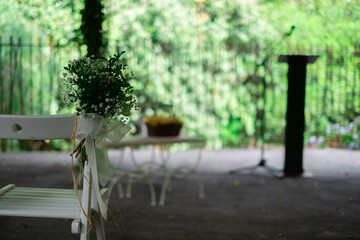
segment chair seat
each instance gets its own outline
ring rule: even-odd
[[[58,189],[42,188],[20,187],[15,187],[0,197],[0,215],[5,216],[39,217],[54,218],[63,218],[74,219],[79,218],[81,209],[74,189]],[[78,196],[82,196],[81,190]]]

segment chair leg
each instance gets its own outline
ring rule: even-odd
[[[82,225],[80,227],[81,232],[80,233],[80,240],[89,240],[89,227],[90,227],[88,222],[82,222]]]
[[[133,177],[129,177],[127,184],[126,195],[127,198],[131,198],[132,186],[133,181]]]
[[[149,178],[150,177],[146,177],[146,181],[148,182],[150,193],[151,202],[151,206],[156,206],[156,197],[155,190],[154,186]]]
[[[119,180],[117,183],[118,195],[120,199],[124,199],[125,196],[124,193],[121,181]]]
[[[168,192],[172,192],[172,190],[173,190],[171,181],[169,180],[168,184],[167,189]]]
[[[199,174],[195,173],[195,175],[198,181],[199,187],[199,198],[202,199],[205,197],[204,192],[204,187],[202,179]]]
[[[88,240],[89,238],[89,231],[91,223],[89,221],[89,215],[91,211],[91,185],[92,179],[90,173],[90,169],[89,165],[85,162],[84,169],[84,174],[87,178],[87,180],[84,179],[83,183],[82,204],[82,209],[80,217],[81,221],[80,232],[80,239],[83,240]]]
[[[105,230],[103,218],[100,213],[96,212],[94,212],[95,224],[97,240],[106,240]]]
[[[166,192],[168,187],[168,185],[170,181],[172,174],[170,173],[169,175],[168,173],[162,185],[162,187],[160,197],[159,205],[162,206],[164,205]]]

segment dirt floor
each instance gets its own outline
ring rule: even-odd
[[[230,149],[218,151],[204,151],[199,169],[205,186],[205,199],[199,199],[196,178],[172,179],[172,191],[167,193],[164,206],[150,206],[150,198],[147,184],[141,181],[134,184],[131,199],[119,199],[116,189],[112,192],[110,203],[110,217],[106,224],[107,239],[145,240],[196,239],[212,240],[249,239],[297,239],[301,240],[328,239],[360,239],[360,152],[351,152],[344,150],[322,149],[310,149],[304,151],[304,168],[314,176],[310,178],[290,178],[276,179],[261,168],[252,171],[231,175],[227,172],[232,169],[257,164],[260,150]],[[12,182],[18,186],[28,186],[62,188],[72,188],[71,171],[67,160],[68,153],[57,154],[51,153],[2,153],[0,157],[1,166],[0,173],[0,187]],[[64,219],[40,219],[0,216],[0,239],[8,240],[17,239],[79,239],[79,235],[72,235],[70,229],[71,221]],[[267,150],[266,156],[269,164],[281,169],[283,162],[283,149]],[[189,164],[197,153],[195,150],[174,153],[172,161]],[[153,179],[158,199],[163,178],[159,175],[153,175]],[[136,156],[141,163],[148,155],[147,149],[136,152]],[[109,153],[114,165],[118,164],[119,151],[114,150]],[[130,168],[129,158],[125,157],[123,165],[124,169]],[[96,239],[95,231],[91,231],[90,239]]]

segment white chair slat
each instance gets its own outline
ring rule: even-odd
[[[15,187],[14,189],[1,197],[0,198],[0,215],[15,216],[40,217],[58,218],[60,217],[74,219],[79,217],[80,211],[80,206],[74,190],[61,191],[66,195],[54,194],[54,189],[47,189],[50,191],[45,191],[46,189],[33,188]]]
[[[44,199],[52,199],[62,201],[67,199],[72,199],[77,196],[75,190],[69,189],[57,189],[41,188],[21,187],[15,187],[16,191],[9,191],[5,196],[11,195],[12,196],[18,195],[19,197],[24,196],[28,197],[29,198],[38,196]],[[81,194],[81,190],[78,190],[79,194],[80,196]]]
[[[19,209],[18,211],[10,210],[6,210],[0,211],[1,215],[7,216],[20,217],[38,217],[42,218],[71,219],[76,219],[79,214],[78,212],[53,211],[54,207],[52,210],[40,211],[38,209],[30,210]]]
[[[62,202],[56,201],[52,201],[41,199],[33,199],[29,200],[27,197],[22,200],[17,199],[13,198],[4,198],[3,201],[0,201],[2,205],[0,209],[7,209],[13,205],[15,209],[19,207],[17,206],[24,206],[24,208],[30,208],[34,207],[35,208],[40,206],[45,208],[49,206],[53,207],[54,205],[58,206],[62,208],[79,208],[79,204],[78,204],[74,201],[69,202],[71,201],[60,203]]]
[[[3,198],[5,202],[6,201],[9,199],[11,200],[13,204],[17,204],[30,205],[34,205],[38,204],[45,205],[47,204],[52,205],[58,204],[60,206],[66,206],[70,205],[79,207],[77,206],[79,205],[73,204],[75,198],[71,199],[72,200],[68,199],[61,201],[62,199],[57,200],[53,199],[46,198],[42,198],[36,197],[38,198],[33,197],[23,196],[14,196],[8,197],[8,196]],[[3,202],[4,201],[0,201],[2,204]]]
[[[7,204],[9,205],[4,204],[5,207],[6,205],[6,211],[15,210],[15,211],[24,210],[29,210],[48,212],[66,212],[70,219],[75,218],[79,215],[74,214],[74,212],[79,212],[79,206],[73,205],[60,205],[52,203],[48,203],[44,204],[43,203],[39,203],[37,204],[20,205],[12,204]],[[55,211],[54,207],[56,207]]]

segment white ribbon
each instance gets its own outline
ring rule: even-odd
[[[130,127],[120,122],[105,122],[101,116],[96,114],[84,114],[79,117],[76,138],[79,139],[85,139],[85,144],[86,152],[90,167],[92,176],[95,186],[94,185],[97,200],[100,212],[104,219],[107,219],[107,200],[105,203],[101,196],[99,187],[99,183],[104,187],[112,177],[115,171],[114,167],[110,163],[106,147],[106,138],[109,138],[111,141],[116,142],[120,141],[130,129]]]

